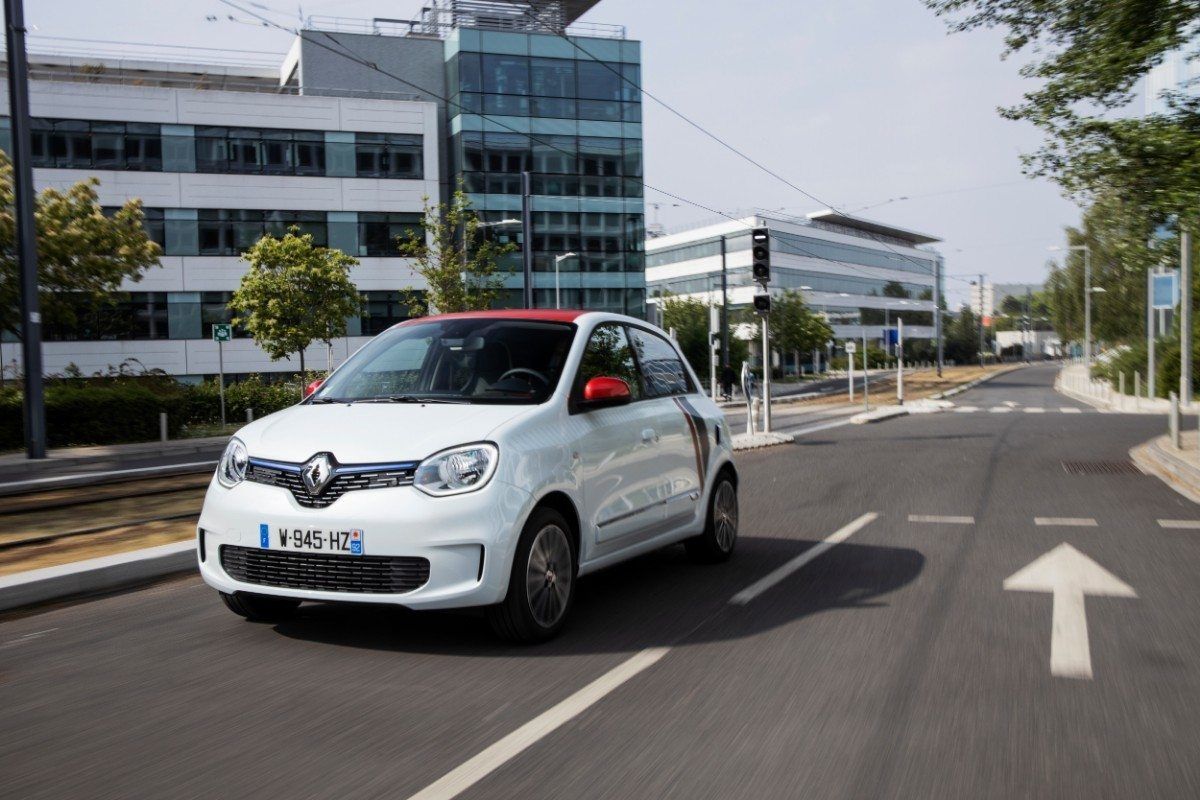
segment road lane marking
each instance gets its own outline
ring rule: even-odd
[[[955,413],[972,413],[977,412],[980,408],[973,406],[961,406],[954,409]]]
[[[1061,407],[1060,409],[1061,413],[1071,414],[1075,414],[1082,413],[1081,409],[1073,407]]]
[[[56,627],[48,629],[28,633],[16,638],[0,644],[0,650],[8,647],[23,644],[60,629]]]
[[[1127,584],[1070,545],[1063,543],[1010,576],[1002,583],[1004,590],[1051,593],[1053,599],[1051,637],[1050,671],[1053,676],[1089,680],[1093,678],[1085,604],[1085,595],[1137,598],[1136,592]]]
[[[1098,527],[1097,521],[1093,518],[1044,517],[1035,517],[1034,520],[1036,526],[1062,526],[1085,527]]]
[[[1003,406],[996,406],[989,409],[990,413],[1009,413],[1013,410],[1011,407]]]
[[[1200,520],[1179,520],[1159,519],[1157,521],[1160,527],[1166,529],[1195,530],[1200,530]]]
[[[1045,409],[1041,407],[1026,407],[1024,410],[1025,413],[1033,414],[1037,414],[1044,413]]]
[[[671,650],[668,646],[642,650],[529,722],[499,740],[422,790],[411,796],[409,800],[448,800],[457,796],[578,715],[635,676],[658,662]]]
[[[1013,401],[1003,401],[1003,405],[1007,406],[1010,408],[1012,408],[1020,405],[1021,404]]]
[[[975,524],[975,520],[973,516],[950,516],[928,515],[914,515],[910,514],[908,517],[908,522],[921,523],[950,524],[964,524],[968,525]]]
[[[834,546],[844,541],[878,517],[877,512],[868,512],[831,534],[823,540],[733,596],[728,603],[735,605],[745,605],[759,596]]]

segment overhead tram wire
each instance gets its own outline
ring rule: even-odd
[[[521,130],[489,114],[474,112],[440,93],[421,86],[380,67],[375,63],[356,54],[326,31],[313,31],[321,34],[336,46],[336,48],[311,38],[307,40],[312,44],[351,61],[411,88],[435,98],[463,112],[475,115],[511,132],[527,136],[532,141],[569,156],[574,154],[534,135]],[[753,230],[754,226],[725,212],[652,185],[643,181],[645,188],[741,225],[749,230]],[[219,0],[224,4],[258,19],[267,25],[294,36],[300,36],[300,31],[281,24],[252,10],[245,8],[230,0]],[[854,264],[818,255],[795,245],[790,245],[801,254],[817,260],[837,264],[874,279],[880,278]],[[923,262],[918,261],[888,248],[893,254],[920,266],[925,266]]]

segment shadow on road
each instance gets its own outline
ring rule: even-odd
[[[729,597],[815,544],[805,540],[756,537],[742,539],[735,557],[726,565],[704,566],[690,562],[680,546],[667,548],[581,579],[569,627],[557,640],[533,647],[510,646],[495,639],[478,609],[453,612],[412,612],[397,608],[319,604],[304,605],[297,617],[274,628],[281,636],[337,646],[398,652],[458,655],[474,657],[554,656],[628,651],[677,643],[683,635],[690,644],[752,636],[831,609],[870,609],[884,605],[879,599],[913,581],[924,568],[925,556],[912,549],[846,543],[833,549],[744,607],[728,606]],[[720,617],[725,624],[710,624]]]

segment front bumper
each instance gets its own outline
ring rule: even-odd
[[[448,497],[430,497],[410,486],[348,492],[325,509],[302,508],[285,488],[246,482],[227,490],[214,480],[208,491],[198,525],[204,544],[198,567],[205,582],[224,593],[247,592],[306,600],[394,604],[416,609],[431,609],[476,606],[501,602],[507,590],[513,554],[522,526],[533,502],[529,492],[495,479],[479,491]],[[365,555],[418,557],[429,560],[429,580],[412,591],[385,594],[276,587],[238,581],[221,566],[220,548],[225,545],[260,548],[260,526],[265,523],[272,532],[280,528],[335,530],[361,529]]]

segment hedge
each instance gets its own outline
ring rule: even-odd
[[[159,439],[159,414],[168,413],[168,433],[173,436],[178,434],[184,423],[184,395],[182,391],[163,392],[133,383],[115,383],[103,386],[59,383],[46,386],[45,401],[48,444],[52,447],[149,441]],[[0,393],[0,449],[15,449],[23,446],[23,422],[22,395],[13,389]]]

